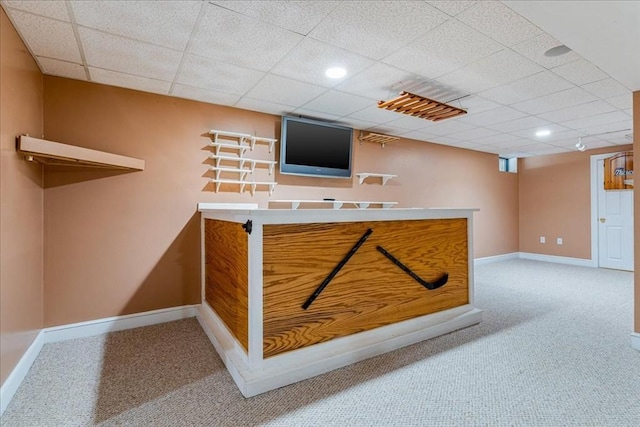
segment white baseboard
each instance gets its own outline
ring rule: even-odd
[[[632,348],[636,349],[636,350],[640,351],[640,333],[637,333],[635,332],[631,334],[631,344]]]
[[[41,330],[26,351],[0,388],[0,417],[2,415],[18,389],[41,350],[44,344],[44,332]]]
[[[168,322],[196,316],[196,305],[162,309],[128,315],[118,316],[42,329],[0,388],[0,416],[2,415],[40,352],[44,344],[99,335],[107,333]]]
[[[593,261],[589,259],[584,259],[558,256],[539,254],[534,253],[520,252],[518,258],[532,260],[555,263],[573,265],[587,267],[596,267]]]
[[[487,264],[514,259],[519,259],[519,255],[518,251],[513,253],[503,254],[499,255],[479,258],[474,259],[474,266],[482,265]]]

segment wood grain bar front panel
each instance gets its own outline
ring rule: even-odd
[[[468,262],[467,219],[448,219],[264,225],[263,251],[264,327],[263,345],[265,358],[321,342],[459,306],[469,303],[468,290]],[[372,234],[306,311],[300,307],[369,228],[373,230]],[[427,290],[377,250],[378,244],[426,281],[434,281],[449,272],[449,282],[437,290]]]
[[[205,300],[216,312],[243,347],[248,351],[248,239],[247,234],[242,228],[242,224],[217,220],[205,219]]]

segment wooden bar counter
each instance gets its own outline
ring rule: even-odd
[[[389,351],[481,322],[481,311],[473,306],[472,209],[301,209],[217,209],[215,205],[203,203],[198,206],[201,213],[203,301],[199,308],[199,320],[244,396],[248,397],[289,384]]]

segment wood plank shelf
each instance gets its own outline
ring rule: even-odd
[[[18,136],[17,151],[25,155],[25,160],[36,162],[48,166],[76,166],[97,168],[120,169],[134,171],[142,171],[145,167],[145,161],[141,159],[85,148],[46,140],[32,137],[25,135]]]

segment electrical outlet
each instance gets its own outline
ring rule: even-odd
[[[563,243],[563,239],[562,237],[558,237],[557,240],[557,245],[562,245]]]
[[[546,243],[546,239],[545,236],[540,236],[540,243],[544,243],[542,244]]]

